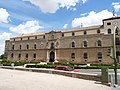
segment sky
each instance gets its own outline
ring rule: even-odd
[[[113,16],[113,11],[116,16],[120,16],[120,1],[118,0],[0,0],[0,55],[4,53],[5,41],[5,40],[9,40],[10,38],[24,34],[40,32],[48,32],[54,30],[61,30],[75,28],[80,28],[82,24],[83,27],[98,25],[102,25],[102,19],[109,18]]]

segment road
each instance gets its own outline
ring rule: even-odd
[[[85,73],[96,74],[101,75],[101,69],[78,69],[80,73]],[[114,72],[114,70],[112,69],[110,69],[108,70],[109,74],[115,73]],[[117,73],[120,74],[120,69],[117,69]]]

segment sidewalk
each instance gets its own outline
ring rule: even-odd
[[[52,74],[39,73],[33,72],[28,72],[15,70],[1,69],[0,70],[0,90],[110,90],[110,87],[104,85],[98,84],[94,81],[80,79],[68,77],[60,75]]]

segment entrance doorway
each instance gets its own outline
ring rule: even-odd
[[[55,54],[52,50],[50,53],[50,58],[49,62],[54,62],[55,60],[54,61],[55,57]]]

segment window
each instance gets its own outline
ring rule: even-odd
[[[14,50],[14,45],[12,45],[12,50]]]
[[[14,56],[13,52],[11,55],[11,58],[15,57]]]
[[[75,53],[72,53],[71,56],[72,59],[75,59]]]
[[[108,29],[108,34],[111,34],[111,29]]]
[[[97,33],[100,33],[100,30],[98,28]]]
[[[54,43],[51,43],[51,49],[54,49]]]
[[[111,25],[111,22],[108,22],[107,25]]]
[[[102,46],[101,40],[98,40],[97,43],[98,45],[96,46]]]
[[[45,35],[44,34],[43,39],[45,39]]]
[[[36,49],[36,44],[34,44],[34,49]]]
[[[41,48],[43,48],[44,47],[43,42],[41,42],[40,47]]]
[[[58,41],[56,44],[56,47],[60,46],[59,45]]]
[[[116,29],[115,34],[118,35],[118,29]]]
[[[26,58],[28,58],[28,54],[26,54]]]
[[[84,41],[84,47],[87,47],[87,41]]]
[[[33,56],[33,58],[36,58],[36,53],[34,53]]]
[[[62,37],[64,37],[64,33],[62,33]]]
[[[37,39],[37,36],[35,36],[35,39]]]
[[[27,43],[27,49],[29,49],[29,45]]]
[[[20,51],[22,47],[22,46],[21,44],[19,47]]]
[[[88,32],[84,31],[84,35],[88,34],[86,33]]]
[[[72,36],[76,35],[74,34],[76,33],[72,32]]]
[[[54,35],[52,35],[52,39],[54,39]]]
[[[21,54],[20,55],[19,53],[18,58],[21,58]]]
[[[102,52],[98,52],[98,59],[102,59]]]
[[[88,57],[87,53],[84,53],[84,59],[88,59]]]
[[[120,41],[119,38],[116,38],[116,45],[120,45]]]
[[[72,47],[75,47],[75,42],[72,42]]]

